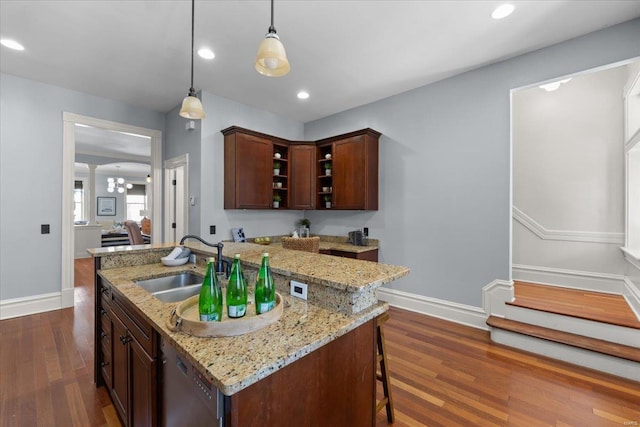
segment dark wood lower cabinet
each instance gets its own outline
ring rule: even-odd
[[[108,390],[119,417],[125,427],[154,427],[158,425],[158,389],[157,384],[159,372],[157,360],[158,352],[158,341],[157,332],[146,322],[119,296],[115,294],[108,283],[104,283],[101,278],[96,277],[96,286],[101,296],[96,299],[96,328],[99,337],[96,341],[96,386],[104,385]]]
[[[157,360],[149,356],[138,342],[134,339],[130,344],[129,349],[130,373],[130,414],[131,426],[154,426],[158,425],[157,413],[158,413],[157,379],[158,375],[157,367]]]
[[[374,402],[375,396],[375,320],[372,320],[247,388],[229,397],[227,401],[226,427],[254,427],[272,426],[276,427],[321,426],[375,426]]]
[[[113,384],[110,393],[115,407],[122,420],[128,425],[128,385],[129,381],[128,374],[128,350],[126,344],[122,343],[121,338],[127,336],[127,330],[123,323],[117,316],[112,314],[112,327],[113,335],[111,340],[113,344],[112,351],[113,375]]]

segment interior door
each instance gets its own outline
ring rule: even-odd
[[[174,167],[165,167],[165,232],[164,234],[166,242],[177,242],[188,233],[188,196],[187,165],[175,165]]]

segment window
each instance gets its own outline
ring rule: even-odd
[[[135,184],[131,189],[127,190],[126,201],[126,211],[127,213],[126,218],[138,222],[144,217],[140,215],[140,211],[146,209],[146,189],[145,185]]]
[[[83,182],[79,180],[74,181],[74,193],[73,197],[74,203],[74,221],[80,221],[85,219],[85,215],[84,200],[85,199],[84,194]]]

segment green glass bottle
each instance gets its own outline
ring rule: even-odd
[[[229,318],[238,318],[242,317],[246,314],[247,302],[247,289],[246,282],[240,263],[240,254],[235,254],[231,269],[230,275],[226,290],[226,295],[227,313]]]
[[[269,264],[269,254],[263,252],[261,266],[257,276],[254,294],[255,294],[255,298],[256,314],[262,314],[272,310],[275,306],[275,284],[271,272]]]
[[[222,294],[215,270],[215,258],[208,258],[206,273],[202,285],[199,298],[199,313],[201,321],[222,321],[222,309],[223,303]]]

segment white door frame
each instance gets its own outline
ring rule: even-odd
[[[75,124],[81,124],[108,130],[133,133],[150,137],[151,143],[151,153],[152,183],[159,185],[153,185],[152,216],[152,241],[159,242],[163,241],[162,236],[162,163],[162,131],[144,128],[63,111],[63,147],[62,170],[62,215],[61,234],[62,278],[61,283],[62,307],[72,307],[74,303],[74,269],[73,196],[75,153]]]
[[[173,200],[168,193],[171,188],[171,175],[170,171],[179,167],[184,167],[184,176],[180,186],[177,190],[183,194],[183,198],[182,209],[178,209],[176,204],[176,222],[180,221],[183,223],[181,228],[182,230],[181,234],[186,235],[189,231],[189,205],[188,201],[189,189],[189,155],[186,153],[181,155],[164,161],[164,171],[165,187],[164,208],[166,213],[165,236],[167,239],[171,232],[170,225],[170,214]]]

